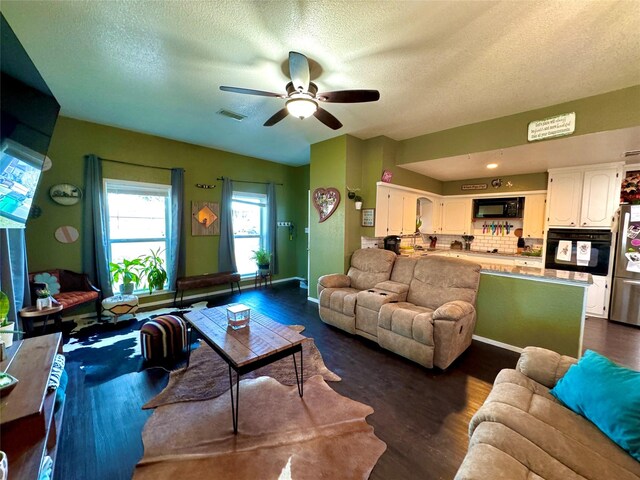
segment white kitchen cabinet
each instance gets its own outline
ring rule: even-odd
[[[444,198],[442,201],[442,214],[441,229],[440,233],[445,234],[457,234],[461,235],[470,234],[471,230],[472,198]]]
[[[415,234],[416,230],[417,208],[417,195],[409,192],[403,192],[402,227],[401,234],[406,235]]]
[[[383,237],[387,235],[387,229],[389,218],[389,187],[379,186],[378,185],[376,193],[376,201],[375,222],[374,233],[376,237]]]
[[[587,293],[587,297],[586,314],[606,318],[608,315],[609,284],[608,277],[592,275],[593,282],[589,287]]]
[[[417,204],[417,194],[393,187],[377,186],[375,225],[375,235],[379,237],[390,235],[405,235],[415,233]]]
[[[543,238],[544,232],[544,226],[546,202],[546,194],[525,195],[523,222],[523,234],[524,238]]]
[[[580,227],[611,227],[615,210],[619,204],[620,184],[620,174],[618,169],[614,167],[595,170],[589,170],[584,172],[580,221]]]
[[[581,228],[600,227],[611,228],[613,220],[614,212],[618,208],[622,167],[620,163],[566,169],[550,170],[547,201],[547,222],[549,227],[568,227]]]
[[[548,214],[547,221],[549,227],[577,227],[579,220],[579,214],[582,191],[582,183],[583,173],[580,171],[571,171],[569,172],[562,172],[550,173],[547,192],[548,202]]]
[[[402,192],[393,189],[389,189],[388,196],[388,218],[386,235],[401,235],[403,230],[403,215],[404,201]]]

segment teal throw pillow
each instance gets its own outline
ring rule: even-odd
[[[585,417],[593,423],[606,435],[640,462],[640,372],[620,366],[595,352],[588,349],[577,364],[573,365],[550,392],[555,397],[574,412]]]

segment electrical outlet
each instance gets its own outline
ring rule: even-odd
[[[290,227],[292,224],[293,223],[289,221],[286,221],[282,222],[277,222],[277,226],[282,227]]]

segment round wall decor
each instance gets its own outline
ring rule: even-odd
[[[73,243],[78,240],[79,236],[79,232],[75,227],[71,226],[62,226],[56,229],[54,236],[60,243]]]
[[[49,193],[51,199],[58,204],[68,206],[76,204],[80,200],[82,196],[82,192],[80,188],[71,184],[56,184],[51,187]]]
[[[52,166],[52,160],[47,156],[45,156],[42,169],[42,172],[48,171]]]

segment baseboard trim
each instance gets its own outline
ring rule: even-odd
[[[520,347],[515,346],[505,343],[477,335],[473,335],[472,338],[475,340],[488,344],[518,353],[522,353],[524,349]]]
[[[219,290],[214,290],[198,294],[190,295],[183,297],[183,302],[192,300],[201,299],[203,300],[215,296],[232,292],[231,287]],[[140,308],[154,307],[163,305],[172,306],[173,304],[173,298],[145,303],[140,305]],[[85,314],[80,314],[68,316],[64,316],[62,320],[75,320],[93,317],[95,317],[96,313],[83,313]],[[297,280],[298,281],[305,279],[301,277],[290,277],[282,279],[275,280],[271,283],[276,284]],[[245,285],[241,285],[241,290],[252,289],[256,289],[254,284],[249,283]]]
[[[318,299],[311,297],[307,297],[307,300],[317,304],[319,304],[319,299]]]

